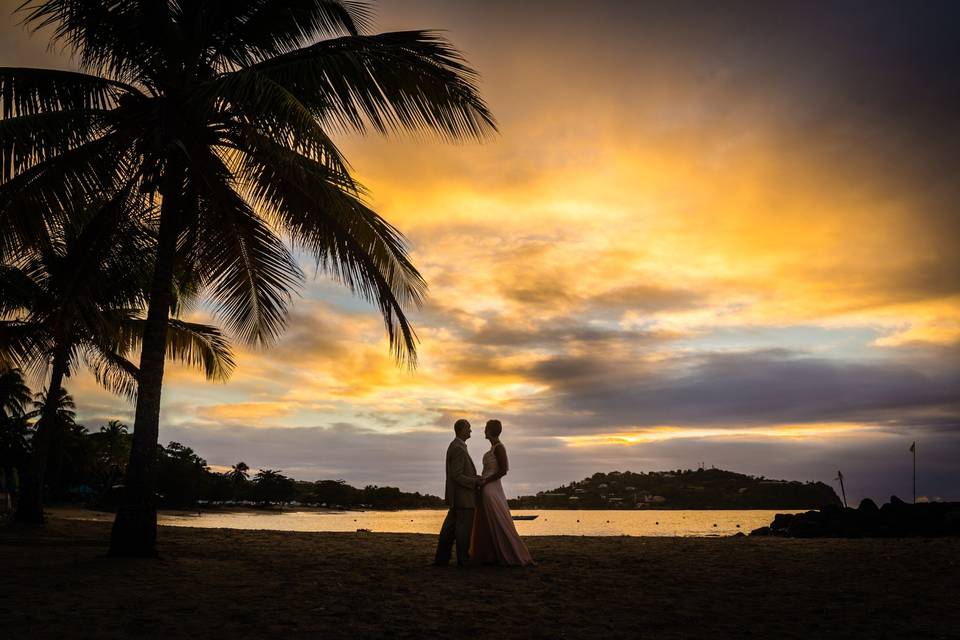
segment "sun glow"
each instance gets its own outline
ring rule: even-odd
[[[660,442],[679,439],[806,439],[862,433],[875,430],[874,426],[850,423],[835,423],[833,424],[795,424],[758,427],[731,427],[699,428],[672,426],[657,426],[629,431],[581,436],[566,436],[557,438],[567,445],[573,447],[590,447],[614,445],[627,446]]]

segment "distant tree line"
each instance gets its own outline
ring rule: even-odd
[[[165,446],[157,446],[157,500],[160,507],[178,509],[217,504],[280,505],[292,503],[340,508],[361,508],[388,509],[442,507],[444,502],[436,496],[402,492],[396,487],[367,486],[358,489],[341,480],[299,481],[286,476],[280,470],[262,469],[254,473],[246,462],[239,462],[223,473],[211,470],[206,460],[189,447],[177,442],[170,442]],[[74,401],[65,389],[61,389],[49,413],[56,416],[58,437],[50,443],[49,468],[45,478],[45,494],[50,502],[67,502],[102,508],[114,508],[119,500],[133,438],[126,424],[113,419],[94,432],[75,422]],[[15,496],[19,491],[22,474],[31,453],[38,417],[43,415],[48,400],[44,393],[32,394],[17,369],[0,373],[0,491]]]

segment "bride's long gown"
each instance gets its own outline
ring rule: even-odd
[[[483,485],[477,506],[471,539],[470,556],[473,561],[510,566],[523,566],[533,564],[531,555],[515,528],[501,482],[499,478]],[[482,476],[485,480],[495,475],[500,469],[494,449],[503,444],[497,444],[484,454]]]

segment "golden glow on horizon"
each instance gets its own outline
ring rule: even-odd
[[[557,439],[572,447],[625,446],[661,442],[678,439],[805,439],[861,433],[875,430],[872,426],[847,423],[833,424],[797,424],[760,427],[719,427],[713,428],[666,426],[656,426],[637,430],[604,434],[594,434],[586,436],[562,436]]]
[[[222,421],[243,421],[248,420],[255,421],[270,417],[283,417],[290,414],[290,406],[282,402],[234,402],[234,403],[214,405],[202,408],[202,413],[205,418]]]

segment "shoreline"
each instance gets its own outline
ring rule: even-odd
[[[548,536],[721,537],[748,533],[754,529],[770,525],[779,512],[769,510],[717,511],[683,511],[671,510],[656,512],[611,510],[607,511],[537,510],[515,510],[517,528],[522,536]],[[292,508],[282,511],[235,508],[223,510],[181,511],[160,511],[157,518],[160,524],[182,527],[315,532],[354,532],[360,529],[386,533],[413,533],[437,535],[446,514],[445,510],[338,511]],[[48,509],[50,516],[76,520],[111,523],[115,517],[111,512],[61,507]]]
[[[83,629],[92,637],[124,636],[182,638],[259,633],[266,637],[394,638],[712,638],[774,637],[781,638],[950,637],[960,625],[955,597],[960,591],[960,539],[793,539],[777,538],[531,537],[526,540],[538,566],[523,569],[431,567],[435,535],[374,533],[312,533],[160,526],[158,560],[106,558],[109,523],[51,519],[48,527],[0,526],[0,564],[12,587],[0,602],[0,614],[9,637],[68,637]]]
[[[175,516],[187,516],[198,513],[218,514],[222,513],[251,514],[311,513],[324,514],[368,513],[393,513],[409,511],[419,512],[434,511],[447,511],[446,507],[441,508],[425,507],[394,509],[378,509],[374,508],[358,509],[339,509],[302,505],[279,508],[261,508],[241,506],[209,507],[205,506],[195,509],[158,509],[158,515]],[[515,515],[531,512],[637,513],[708,512],[762,512],[795,513],[807,511],[807,509],[789,508],[767,508],[745,509],[724,508],[714,509],[569,509],[530,507],[511,508],[511,512]],[[116,515],[113,511],[75,505],[53,505],[44,507],[45,512],[54,517],[63,517],[62,514],[79,514]]]

